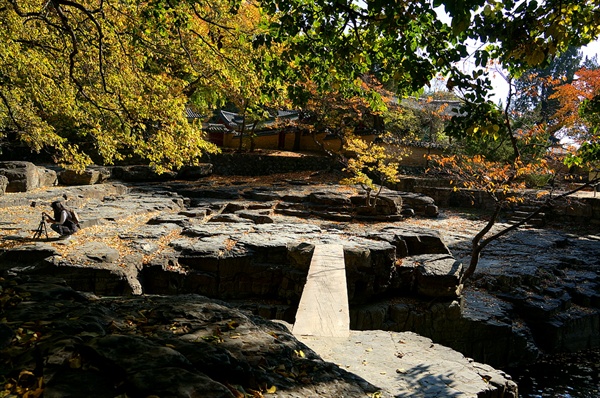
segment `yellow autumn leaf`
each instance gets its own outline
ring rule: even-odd
[[[72,369],[77,369],[81,368],[82,365],[80,357],[75,357],[68,360],[69,366]]]

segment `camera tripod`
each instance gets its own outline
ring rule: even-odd
[[[34,234],[33,239],[40,239],[42,238],[42,234],[45,234],[46,239],[49,239],[48,234],[47,228],[45,220],[45,214],[42,214],[42,219],[36,230]]]

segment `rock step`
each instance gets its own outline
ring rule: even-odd
[[[535,211],[540,208],[537,206],[527,206],[523,205],[517,207],[514,211],[509,214],[508,223],[513,225],[521,222],[531,215]],[[546,214],[543,212],[541,212],[526,222],[525,225],[530,226],[537,227],[541,227],[545,225],[546,221]]]
[[[521,211],[531,213],[539,209],[543,204],[541,203],[539,204],[533,204],[523,205],[525,204],[520,205],[515,208],[516,211]]]
[[[523,219],[529,216],[533,212],[521,210],[517,210],[512,213],[512,216],[516,218],[523,218]],[[543,212],[541,212],[533,218],[541,218],[545,217],[545,213]]]
[[[542,227],[546,224],[544,219],[539,219],[533,218],[529,220],[523,225],[535,227],[537,228]],[[520,223],[524,219],[512,218],[507,221],[508,224],[514,225]]]

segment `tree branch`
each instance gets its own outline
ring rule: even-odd
[[[14,123],[18,130],[22,130],[22,128],[20,124],[17,120],[13,112],[7,97],[4,95],[3,91],[0,91],[0,97],[2,101],[7,109],[8,114],[12,122]]]

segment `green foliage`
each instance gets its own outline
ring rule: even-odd
[[[452,118],[446,130],[449,135],[455,138],[464,140],[479,141],[483,143],[496,142],[508,133],[503,112],[498,106],[490,101],[480,103],[476,102],[465,102],[461,110],[460,114]]]
[[[420,91],[439,73],[446,77],[448,92],[459,91],[466,104],[462,111],[464,115],[451,128],[453,135],[465,135],[490,141],[497,141],[506,135],[502,113],[487,102],[491,86],[488,67],[494,62],[509,70],[512,76],[518,76],[529,68],[547,66],[557,56],[573,46],[579,46],[595,39],[600,35],[600,8],[597,0],[530,2],[472,0],[468,1],[436,0],[432,4],[422,1],[403,3],[403,7],[391,6],[390,1],[370,0],[362,2],[319,0],[292,0],[284,4],[275,0],[264,0],[263,4],[266,10],[280,17],[270,25],[269,40],[284,41],[292,37],[292,41],[273,65],[273,72],[300,80],[313,79],[319,91],[335,89],[341,92],[357,90],[359,77],[367,71],[373,72],[387,88],[394,91],[401,97]],[[432,7],[442,6],[452,17],[449,25],[438,20]],[[301,87],[295,86],[291,94],[300,104],[310,95]],[[465,73],[458,62],[468,56],[474,61],[474,69]],[[466,44],[470,39],[489,44],[470,51]]]
[[[421,121],[419,117],[418,111],[406,107],[396,106],[390,106],[388,110],[383,115],[385,126],[385,130],[393,137],[403,140],[413,140],[420,135],[421,125]]]
[[[596,132],[600,127],[600,92],[592,98],[583,101],[582,105],[579,110],[580,116],[588,122]]]
[[[402,98],[424,88],[439,74],[446,76],[448,92],[459,90],[466,103],[464,112],[473,112],[454,124],[470,136],[496,141],[504,129],[487,100],[490,91],[489,62],[499,62],[515,76],[529,68],[548,65],[551,60],[570,46],[580,46],[600,36],[600,8],[597,0],[528,2],[468,0],[409,1],[400,4],[384,0],[351,1],[347,0],[264,0],[250,1],[218,0],[210,2],[153,0],[141,3],[129,1],[58,0],[49,2],[0,0],[0,134],[23,141],[34,149],[53,148],[58,160],[80,167],[99,157],[107,164],[134,154],[147,159],[158,168],[173,167],[196,161],[203,152],[216,150],[202,139],[200,128],[186,122],[182,109],[191,102],[200,113],[232,101],[242,110],[284,106],[288,97],[298,106],[307,104],[316,93],[344,98],[363,97],[374,114],[386,111],[381,93],[364,85],[364,76],[372,75]],[[443,5],[451,18],[449,25],[440,21],[434,8]],[[467,73],[461,70],[460,61],[467,57],[475,61],[474,69]],[[489,44],[473,50],[466,46],[470,39]]]
[[[554,177],[554,175],[550,173],[545,174],[529,174],[525,176],[525,183],[528,188],[542,188],[546,186],[551,182]]]
[[[416,100],[411,98],[402,101],[401,105],[406,109],[410,110],[416,121],[416,128],[412,131],[414,140],[425,142],[445,142],[447,137],[444,131],[451,119],[451,116],[458,105],[452,102],[458,102],[456,97],[437,92],[431,92],[431,96]],[[444,98],[440,100],[435,98]]]

